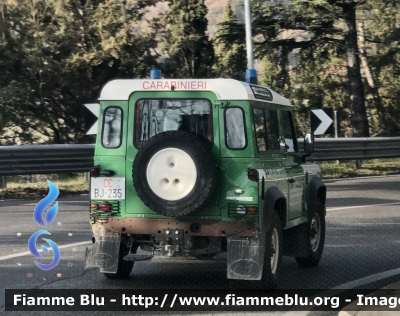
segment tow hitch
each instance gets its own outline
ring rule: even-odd
[[[184,230],[182,229],[172,229],[166,228],[168,229],[163,229],[161,236],[162,239],[160,243],[161,249],[160,248],[162,257],[163,256],[167,256],[172,257],[175,255],[175,252],[180,253],[178,254],[183,255],[184,232]]]

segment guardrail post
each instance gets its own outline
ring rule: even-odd
[[[89,182],[90,180],[90,173],[89,172],[85,172],[85,176],[86,182]]]
[[[6,180],[6,176],[0,176],[0,188],[2,189],[6,188],[7,183]]]
[[[337,114],[338,112],[336,109],[334,112],[334,128],[335,138],[338,138],[338,118]],[[336,165],[339,165],[340,164],[339,160],[336,160]]]

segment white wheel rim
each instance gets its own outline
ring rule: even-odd
[[[315,214],[312,219],[311,222],[310,241],[312,251],[315,252],[317,251],[319,246],[321,235],[321,228],[320,219],[318,215],[319,214]]]
[[[194,161],[189,154],[182,150],[175,148],[166,148],[156,153],[149,161],[146,172],[147,180],[151,189],[156,195],[165,200],[172,201],[180,200],[190,194],[196,184],[197,178],[197,169]]]
[[[271,270],[272,274],[275,274],[277,270],[278,265],[279,253],[279,240],[278,233],[276,229],[274,229],[272,233],[271,242]]]

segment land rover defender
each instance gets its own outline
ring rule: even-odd
[[[282,256],[292,256],[302,268],[318,265],[324,248],[326,188],[322,180],[321,169],[317,164],[306,163],[305,157],[313,150],[314,140],[312,133],[304,135],[304,146],[299,146],[291,102],[267,87],[230,79],[162,79],[159,71],[152,71],[150,79],[114,80],[104,86],[98,104],[88,104],[88,108],[99,117],[91,132],[96,134],[94,165],[90,172],[90,218],[93,234],[93,245],[86,250],[86,267],[98,267],[107,278],[128,278],[136,261],[151,260],[155,256],[196,258],[200,260],[211,259],[218,253],[226,253],[227,279],[258,280],[269,287],[276,287],[282,264]]]

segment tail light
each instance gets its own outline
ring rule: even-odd
[[[257,214],[257,207],[253,206],[249,207],[248,208],[248,213],[253,215]]]
[[[250,169],[248,172],[248,177],[250,180],[258,182],[259,180],[259,175],[258,170],[254,169]]]
[[[98,166],[94,166],[96,167],[92,167],[90,171],[90,173],[91,177],[95,177],[95,178],[100,176],[100,167]]]
[[[110,211],[111,209],[111,204],[107,201],[103,201],[100,205],[100,209],[103,211]]]
[[[99,205],[96,203],[91,203],[91,210],[98,210],[99,209]]]

